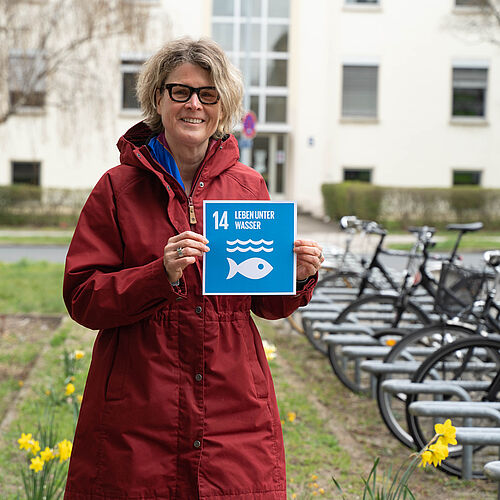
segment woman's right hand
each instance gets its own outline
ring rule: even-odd
[[[208,241],[203,235],[190,231],[186,231],[170,238],[164,248],[163,263],[169,280],[172,284],[180,279],[185,268],[189,265],[195,263],[197,257],[201,256],[210,249],[207,245]]]

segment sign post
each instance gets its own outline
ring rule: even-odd
[[[296,235],[296,204],[292,202],[248,201],[219,201],[205,200],[203,205],[204,217],[204,234],[209,242],[210,251],[203,256],[203,294],[208,295],[220,294],[225,295],[290,295],[296,293],[296,255],[293,251],[293,246]]]
[[[242,136],[239,142],[241,153],[241,159],[244,164],[249,165],[251,164],[251,151],[253,144],[253,139],[256,134],[256,130],[257,118],[254,112],[248,111],[245,115],[242,121]]]

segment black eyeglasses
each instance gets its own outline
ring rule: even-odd
[[[214,86],[210,86],[195,88],[187,85],[174,83],[168,83],[163,86],[163,88],[168,90],[169,95],[172,100],[176,102],[188,102],[191,98],[193,92],[197,94],[199,100],[202,104],[209,105],[213,105],[217,103],[220,97],[220,96],[217,90]]]

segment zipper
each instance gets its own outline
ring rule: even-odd
[[[190,192],[188,196],[188,209],[189,221],[191,225],[196,225],[197,223],[194,204],[192,197],[202,171],[207,162],[215,155],[218,150],[222,149],[222,143],[221,145],[215,147],[213,152],[210,157],[205,159],[201,168],[199,168],[195,178],[192,183]]]
[[[188,202],[189,220],[191,225],[196,225],[197,221],[195,213],[195,210],[193,200],[191,196],[188,197]]]

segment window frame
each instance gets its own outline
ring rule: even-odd
[[[452,123],[460,123],[483,124],[487,123],[488,113],[489,91],[490,87],[489,82],[490,76],[489,63],[486,61],[453,61],[451,69],[451,82],[450,117]],[[483,115],[475,115],[455,114],[455,90],[461,88],[467,90],[476,90],[481,88],[477,86],[463,87],[456,87],[455,80],[455,70],[484,70],[485,74],[484,91],[482,104],[483,110]]]
[[[41,186],[41,175],[42,165],[41,161],[37,160],[30,161],[28,160],[11,160],[10,164],[11,176],[11,185],[26,185]],[[34,173],[33,179],[37,182],[28,181],[30,182],[16,181],[16,175],[15,171],[16,167],[33,167]]]
[[[453,168],[452,171],[452,187],[461,186],[474,186],[481,187],[482,185],[483,171],[484,170],[480,169]],[[456,182],[456,175],[470,175],[472,179],[472,177],[477,176],[477,182]]]
[[[380,111],[379,106],[379,92],[380,70],[380,64],[376,61],[360,60],[354,61],[347,61],[347,60],[342,63],[341,74],[341,80],[340,84],[341,88],[340,117],[341,121],[344,122],[356,121],[357,122],[364,121],[372,123],[378,123]],[[376,70],[375,88],[373,92],[375,100],[374,106],[375,110],[374,114],[369,114],[369,112],[362,114],[346,114],[346,105],[345,100],[346,96],[345,91],[346,84],[345,80],[346,72],[345,73],[346,68],[375,68]]]
[[[148,56],[144,54],[132,54],[121,54],[120,63],[120,109],[121,113],[132,114],[141,113],[141,108],[138,100],[136,107],[125,107],[125,74],[134,74],[136,79],[145,61],[147,60]],[[134,98],[137,100],[136,96],[134,92]]]
[[[290,17],[269,17],[264,8],[269,5],[267,0],[260,0],[260,15],[252,15],[250,19],[252,26],[258,25],[260,29],[259,50],[250,50],[250,70],[248,92],[248,107],[257,114],[260,131],[268,127],[277,128],[287,128],[289,119],[288,113],[289,99],[289,76],[290,44],[289,40],[290,32]],[[232,26],[232,38],[231,47],[224,47],[226,53],[233,63],[240,68],[245,79],[245,61],[247,52],[242,44],[243,27],[246,26],[247,18],[243,11],[240,0],[233,0],[233,15],[216,15],[212,13],[211,20],[212,36],[214,36],[214,26],[218,24],[226,24]],[[287,67],[287,80],[286,85],[268,85],[268,66],[274,61],[286,61]],[[287,44],[286,51],[268,51],[269,34],[268,29],[274,26],[284,26],[287,38]],[[285,121],[269,121],[267,114],[268,104],[266,100],[270,97],[282,97],[286,99],[285,110]],[[258,65],[258,82],[253,78],[252,67],[256,60]]]
[[[343,182],[360,182],[370,184],[372,184],[373,174],[373,168],[369,167],[343,167],[342,172],[342,176]],[[357,173],[359,178],[347,179],[345,175],[349,173]],[[367,173],[368,180],[361,178]]]
[[[25,78],[25,73],[33,74],[38,63],[41,68],[47,64],[44,51],[33,49],[24,50],[22,49],[11,49],[8,54],[7,86],[8,88],[8,101],[10,106],[22,112],[44,112],[47,104],[47,75],[42,75],[39,81],[34,83],[33,88],[33,93],[29,95],[25,104],[16,104],[16,100],[12,96],[13,93],[18,92],[22,95],[27,95],[27,90],[23,85]],[[20,82],[18,81],[11,67],[13,60],[21,60],[27,57],[33,61],[28,69],[21,68]],[[40,95],[40,104],[35,104],[38,94]],[[36,96],[30,103],[30,96]],[[39,70],[43,73],[43,68]],[[35,60],[39,58],[38,62]]]

